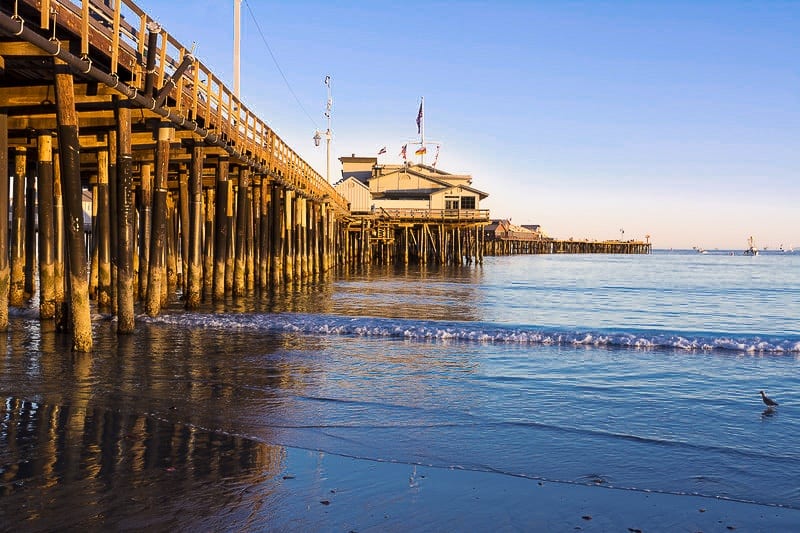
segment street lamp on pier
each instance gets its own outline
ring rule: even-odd
[[[316,147],[319,147],[324,134],[326,141],[326,181],[330,182],[330,177],[331,151],[330,149],[332,136],[331,123],[332,95],[331,97],[331,78],[328,74],[324,80],[324,82],[327,88],[327,98],[325,116],[327,120],[327,129],[323,133],[316,129],[313,139]]]

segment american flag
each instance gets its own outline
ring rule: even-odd
[[[423,105],[424,101],[421,101],[416,121],[416,123],[418,127],[418,134],[421,133],[421,125],[423,118]]]

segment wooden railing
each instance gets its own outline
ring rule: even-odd
[[[483,209],[438,209],[406,208],[378,208],[374,213],[394,219],[428,220],[445,221],[489,221],[489,210]]]
[[[260,171],[266,171],[275,179],[313,198],[323,199],[341,211],[347,211],[347,201],[265,123],[243,104],[202,62],[130,0],[83,0],[78,4],[65,0],[14,0],[13,8],[4,5],[4,13],[13,12],[12,20],[21,21],[20,31],[33,28],[36,33],[48,37],[61,54],[69,45],[60,41],[78,39],[80,43],[80,57],[86,67],[86,76],[98,68],[117,82],[102,80],[122,95],[130,98],[144,96],[150,109],[168,110],[170,119],[180,128],[191,131],[203,131],[202,139],[223,143],[230,152],[258,165]],[[144,94],[147,77],[146,60],[152,52],[156,66],[149,72],[156,94]],[[39,12],[39,20],[26,20],[16,14],[23,6]],[[147,49],[148,35],[157,33],[155,50]],[[190,65],[182,71],[180,64],[187,61]],[[157,99],[158,92],[167,98]]]

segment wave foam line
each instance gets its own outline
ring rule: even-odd
[[[424,341],[457,341],[530,345],[564,345],[647,349],[666,348],[688,351],[727,351],[766,354],[800,353],[800,337],[770,337],[722,334],[705,334],[662,332],[611,332],[511,326],[473,322],[465,323],[367,317],[346,317],[334,315],[316,315],[283,313],[275,314],[207,314],[185,313],[151,318],[143,315],[138,318],[142,321],[208,329],[232,329],[304,334],[396,338]]]

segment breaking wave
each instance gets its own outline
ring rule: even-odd
[[[144,322],[178,325],[191,328],[228,329],[329,336],[351,336],[401,339],[423,341],[449,341],[530,345],[563,345],[649,349],[666,348],[687,351],[724,351],[765,354],[800,353],[800,336],[768,336],[715,333],[666,332],[650,331],[570,330],[532,326],[520,326],[474,322],[450,322],[368,317],[349,317],[334,315],[280,313],[274,314],[208,314],[188,313],[165,315],[153,318],[145,316],[138,317]]]

